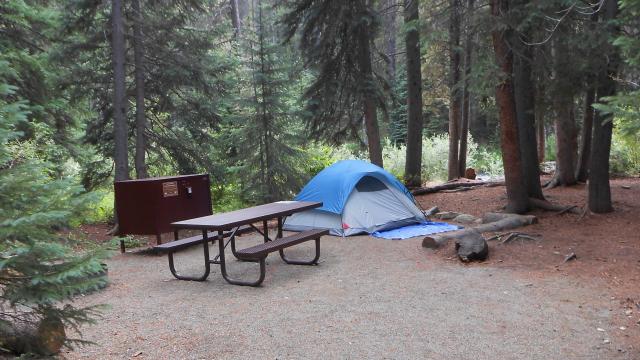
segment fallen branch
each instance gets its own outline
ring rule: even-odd
[[[576,205],[572,205],[570,206],[569,206],[562,210],[556,213],[555,215],[559,215],[564,214],[564,213],[572,210],[577,207]]]
[[[512,232],[503,240],[501,240],[501,244],[505,244],[513,240],[520,238],[520,239],[535,240],[540,240],[540,239],[528,234],[517,232]]]
[[[482,186],[497,186],[504,185],[504,181],[498,182],[474,181],[469,181],[467,182],[450,182],[430,187],[424,187],[413,190],[412,193],[414,195],[420,195],[439,192],[445,190],[450,190],[462,188],[472,188]],[[463,189],[459,191],[464,191]]]

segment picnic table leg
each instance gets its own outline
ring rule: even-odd
[[[265,243],[271,240],[269,238],[268,235],[268,227],[267,220],[263,220],[263,233],[264,241]]]
[[[282,238],[283,236],[283,221],[282,217],[278,217],[277,220],[277,238]]]
[[[224,241],[219,241],[219,258],[218,262],[221,268],[221,273],[224,279],[231,284],[245,286],[259,286],[263,281],[265,277],[266,269],[265,262],[265,258],[261,258],[259,261],[260,267],[260,276],[257,280],[253,282],[249,282],[238,280],[232,278],[227,274],[225,258],[225,250]],[[219,230],[218,234],[219,238],[223,238],[223,232]]]
[[[199,281],[205,281],[210,273],[210,261],[208,243],[207,232],[205,229],[203,232],[203,239],[206,241],[203,241],[203,251],[205,267],[205,271],[203,275],[199,277],[195,277],[179,275],[175,269],[173,256],[173,252],[168,253],[169,266],[170,270],[174,277],[180,280]],[[174,234],[177,240],[177,231],[175,231]]]
[[[283,250],[279,250],[280,257],[281,257],[284,262],[288,264],[299,265],[317,265],[320,255],[320,238],[316,238],[315,241],[315,256],[312,260],[308,261],[302,261],[298,260],[290,259],[286,257]]]

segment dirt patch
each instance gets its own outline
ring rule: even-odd
[[[526,233],[540,235],[540,241],[518,240],[503,246],[496,241],[490,243],[490,256],[486,262],[467,265],[473,267],[492,267],[513,269],[526,277],[539,279],[551,276],[567,276],[586,283],[600,280],[611,299],[619,303],[619,308],[615,309],[617,325],[625,328],[640,327],[640,178],[622,178],[612,180],[611,184],[614,212],[607,214],[595,214],[587,213],[583,216],[566,213],[560,214],[536,210],[531,213],[539,217],[539,223],[518,230]],[[500,211],[506,202],[505,187],[482,188],[462,192],[429,194],[417,197],[423,208],[437,206],[443,211],[454,211],[479,216],[488,211]],[[552,202],[564,205],[575,205],[584,209],[587,199],[587,189],[584,184],[571,187],[558,187],[545,192],[546,198]],[[457,261],[452,243],[438,251],[442,259]],[[564,263],[565,256],[574,252],[578,259]],[[636,336],[632,341],[640,342],[640,337]]]

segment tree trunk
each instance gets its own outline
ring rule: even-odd
[[[148,174],[145,157],[146,153],[146,129],[147,127],[145,105],[145,80],[144,57],[144,50],[142,28],[143,24],[142,15],[140,7],[140,0],[132,0],[133,16],[133,45],[134,51],[136,106],[136,136],[135,159],[135,168],[137,178],[147,178]]]
[[[556,171],[553,179],[550,185],[553,186],[559,185],[568,186],[576,184],[575,171],[577,153],[577,134],[575,120],[574,101],[575,91],[572,83],[573,73],[572,66],[574,66],[568,43],[569,31],[564,29],[564,34],[555,39],[553,46],[554,88],[553,101],[553,105],[555,112],[555,118],[554,125],[556,137]]]
[[[241,28],[240,11],[239,7],[238,0],[230,0],[231,12],[230,16],[231,14],[232,25],[234,29],[234,37],[238,37],[241,33]]]
[[[519,141],[512,76],[513,72],[513,55],[507,41],[510,36],[511,29],[507,28],[503,30],[497,29],[492,30],[492,38],[496,62],[506,77],[496,88],[496,101],[499,111],[501,148],[505,175],[505,183],[507,190],[507,212],[520,214],[529,210],[529,202],[522,174],[522,167],[519,148]],[[508,11],[508,0],[490,0],[491,12],[494,17],[499,19]]]
[[[377,106],[372,96],[365,95],[363,99],[363,108],[368,148],[370,161],[374,164],[383,167],[382,149],[377,118]],[[358,59],[361,70],[366,77],[363,81],[371,83],[375,81],[372,68],[372,62],[370,46],[370,40],[367,29],[363,25],[359,32],[359,39],[362,49]]]
[[[460,41],[460,0],[450,0],[449,46],[450,66],[449,83],[450,93],[449,116],[449,143],[448,166],[448,179],[450,180],[458,177],[459,173],[458,165],[459,135],[461,108],[461,95],[458,87],[460,80],[460,53],[459,49]]]
[[[576,154],[577,144],[577,133],[575,123],[575,118],[573,97],[556,96],[555,104],[556,116],[555,121],[556,145],[556,172],[554,176],[554,182],[558,185],[570,186],[576,184],[575,173]]]
[[[128,159],[128,149],[127,145],[128,139],[126,112],[125,71],[124,65],[125,61],[125,51],[122,6],[121,0],[112,0],[112,59],[114,78],[113,107],[113,114],[114,122],[113,126],[114,136],[114,145],[115,181],[127,180],[129,178]]]
[[[420,45],[419,32],[416,26],[409,26],[405,36],[406,48],[407,74],[407,87],[408,91],[407,98],[408,111],[407,130],[406,158],[405,167],[405,182],[409,187],[421,186],[422,137],[423,128],[422,109],[422,86],[420,54]],[[414,0],[405,0],[405,9],[404,18],[405,24],[413,23],[417,23],[419,19],[418,2]]]
[[[586,91],[583,124],[581,134],[580,148],[578,162],[578,166],[576,172],[576,180],[582,182],[586,182],[588,178],[588,172],[589,160],[591,149],[592,134],[594,114],[594,110],[592,106],[595,100],[595,88],[591,87]]]
[[[396,73],[396,35],[397,31],[395,6],[397,5],[397,0],[386,0],[382,2],[382,10],[387,12],[383,16],[385,47],[385,53],[388,58],[388,65],[387,69],[389,73],[391,83],[395,83]]]
[[[609,179],[609,161],[613,123],[612,114],[606,114],[600,111],[596,111],[594,120],[593,139],[589,170],[588,192],[588,201],[589,209],[595,213],[604,213],[613,211]],[[620,58],[616,48],[609,47],[607,67],[600,76],[597,89],[597,96],[600,103],[604,97],[615,95],[616,91],[615,80],[620,62]],[[617,17],[618,10],[617,0],[605,0],[603,20],[610,22]],[[613,24],[608,24],[608,30],[613,38],[619,32],[619,28]]]
[[[521,29],[519,34],[511,38],[512,46],[516,55],[514,57],[514,90],[520,147],[520,153],[522,164],[522,174],[527,191],[528,196],[533,198],[544,199],[540,179],[539,161],[538,160],[535,123],[535,85],[533,81],[532,74],[533,48],[522,41],[519,36],[529,39],[531,30],[528,25],[526,28]],[[515,3],[523,7],[527,5],[528,0],[520,0]]]
[[[462,109],[460,139],[458,166],[458,176],[464,178],[465,174],[467,158],[467,145],[470,120],[469,118],[471,113],[470,108],[470,94],[469,89],[471,70],[472,54],[473,48],[471,22],[474,9],[474,0],[468,0],[467,6],[466,29],[465,36],[464,59],[464,84],[462,98]]]
[[[535,115],[536,126],[537,148],[538,155],[538,159],[539,163],[545,162],[545,146],[546,140],[545,127],[544,110],[542,105],[541,107],[541,102],[537,100],[537,104],[535,107],[536,117]]]

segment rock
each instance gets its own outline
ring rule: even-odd
[[[460,215],[459,213],[453,212],[439,212],[435,214],[434,217],[443,220],[448,220],[453,219]]]
[[[478,231],[472,231],[460,237],[455,240],[455,248],[458,253],[459,258],[464,262],[475,260],[482,261],[487,258],[489,250],[488,245],[486,241]]]
[[[514,221],[518,223],[518,227],[537,223],[538,222],[536,217],[532,215],[521,215],[509,213],[500,213],[490,212],[484,214],[482,218],[483,224],[487,224],[497,222],[503,220],[509,219]]]
[[[477,218],[471,215],[467,214],[460,214],[453,219],[453,221],[463,224],[469,224],[474,222],[478,219]]]
[[[576,254],[574,253],[570,253],[572,254],[567,255],[564,260],[563,262],[565,263],[572,260],[576,260],[577,258]]]

